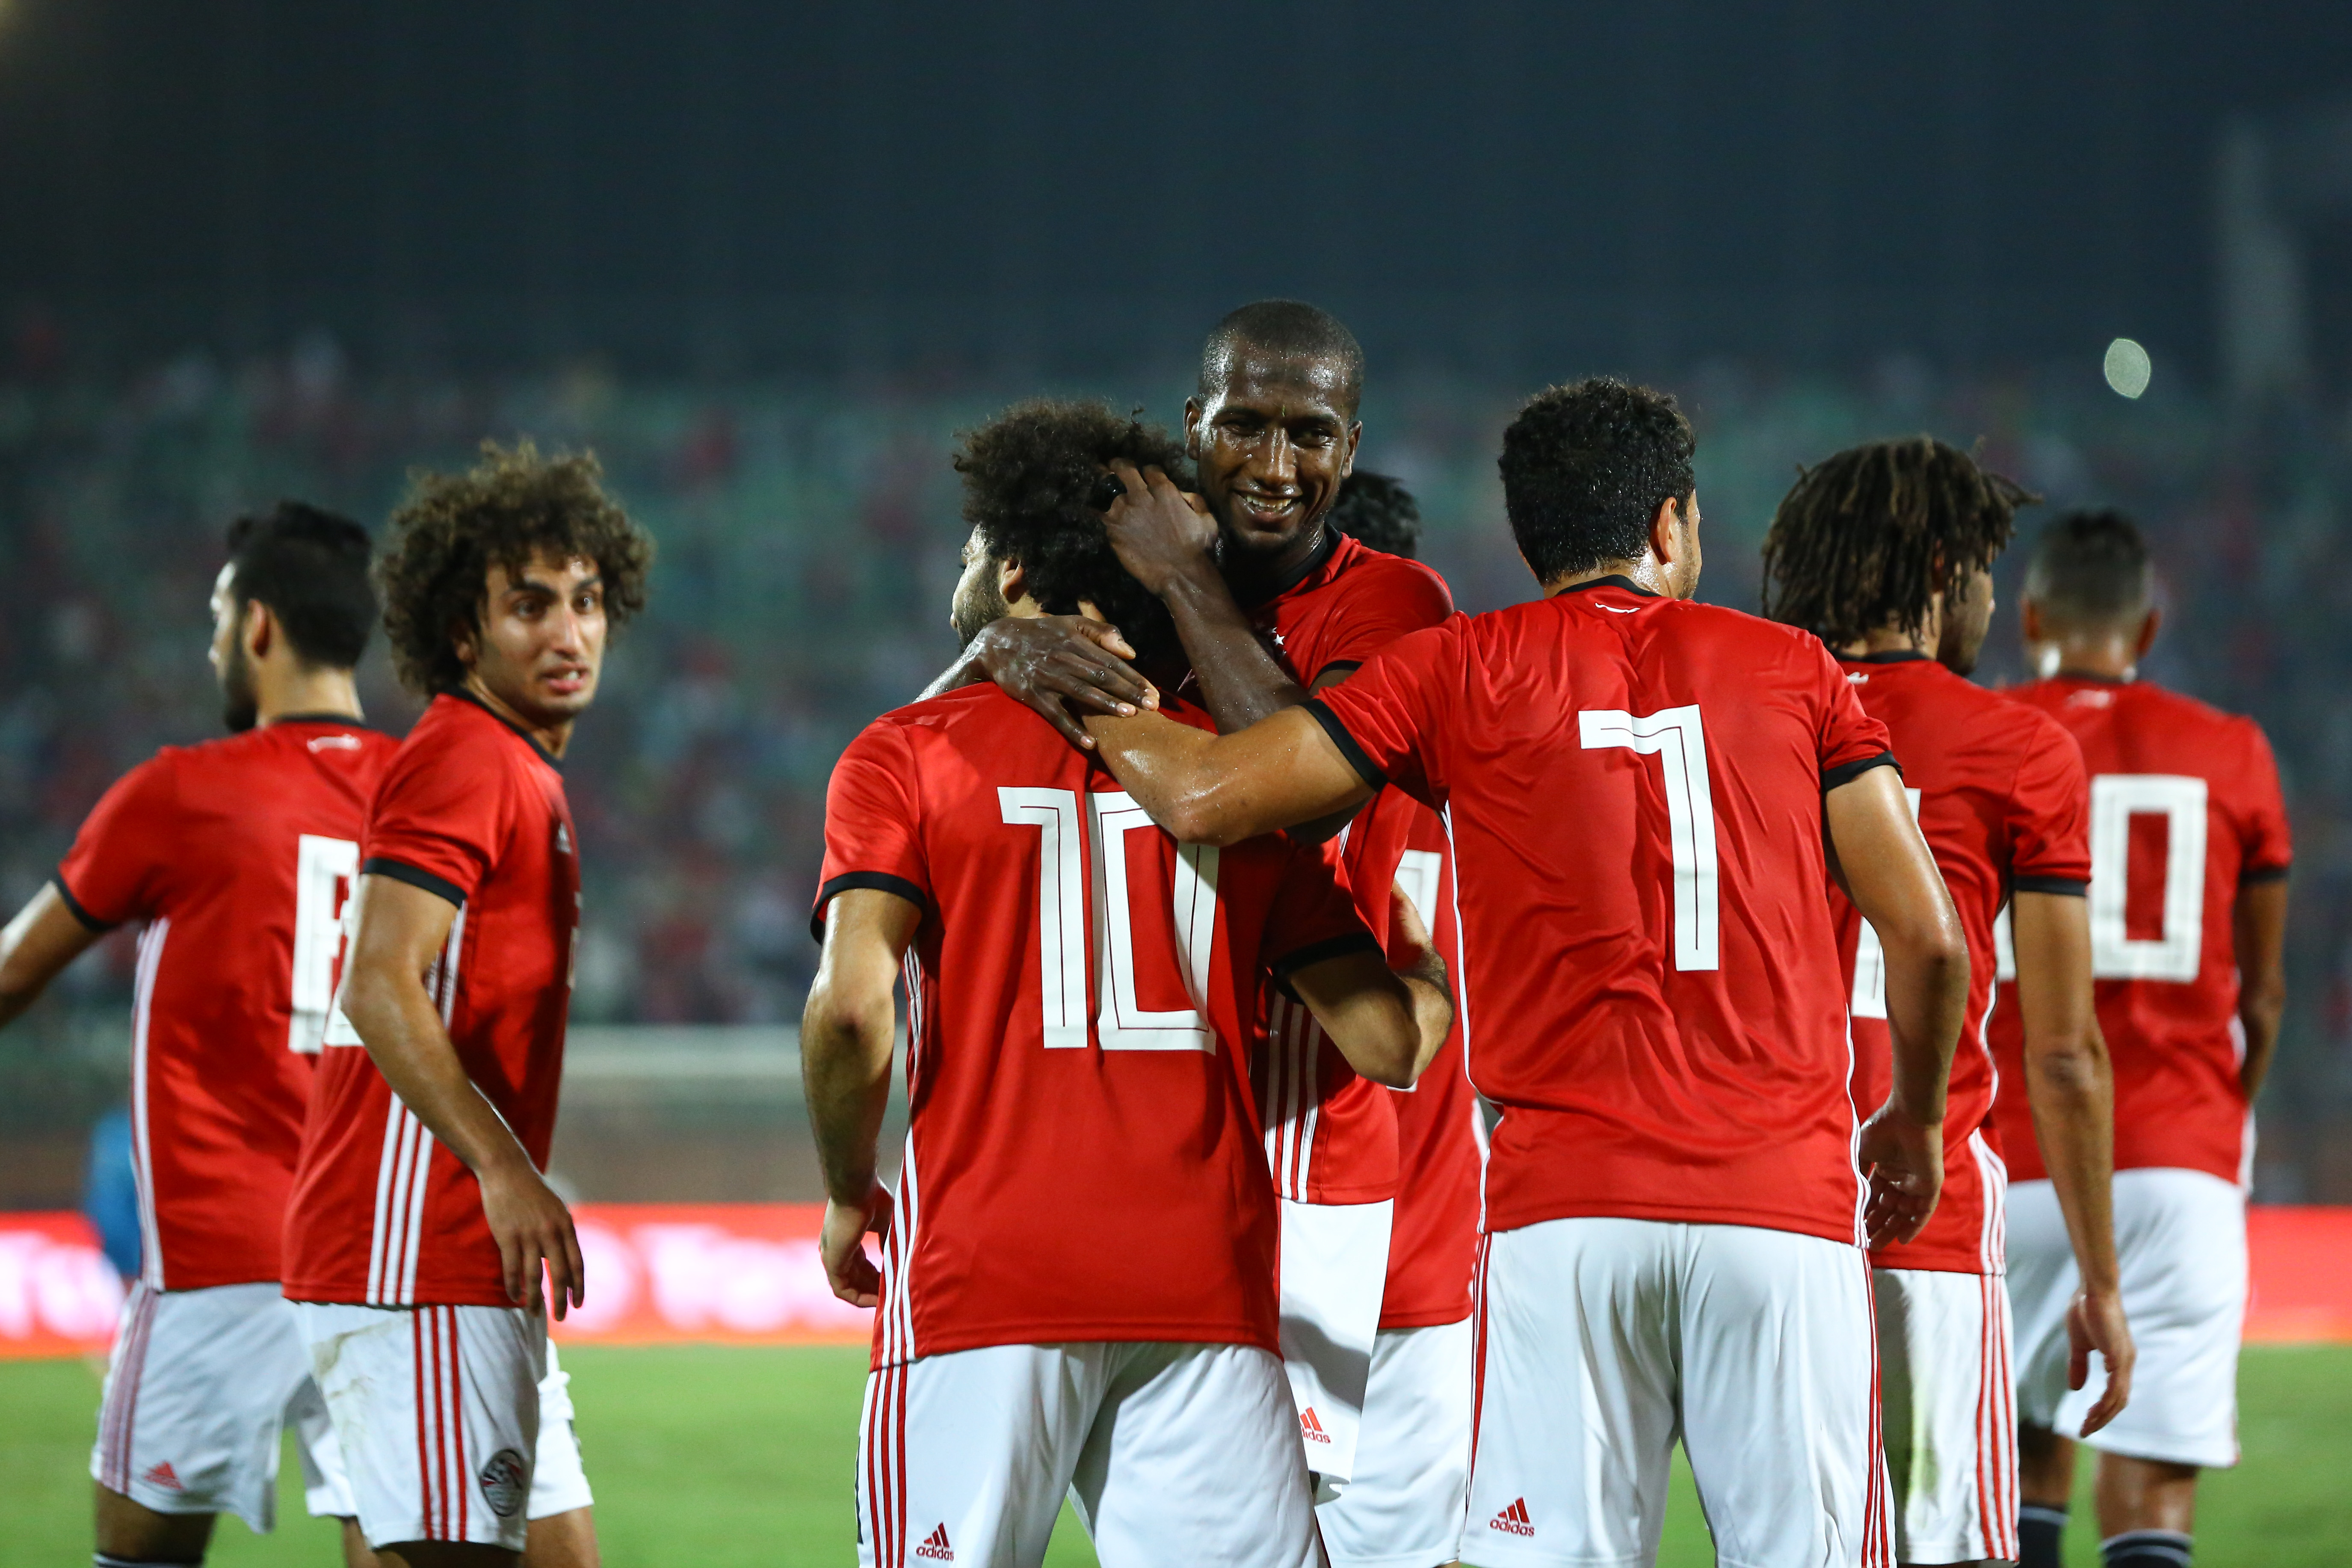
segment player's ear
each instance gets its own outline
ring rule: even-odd
[[[1661,501],[1654,513],[1649,532],[1649,549],[1652,555],[1662,567],[1673,565],[1684,552],[1685,545],[1678,532],[1682,507],[1677,499],[1670,497]]]
[[[997,562],[999,592],[1003,603],[1009,606],[1017,605],[1029,597],[1024,569],[1017,558],[1007,557]]]
[[[274,614],[264,602],[248,599],[240,608],[237,636],[248,658],[257,660],[268,656],[278,635]]]
[[[1198,396],[1190,396],[1184,402],[1184,451],[1188,458],[1197,460],[1200,454],[1200,426],[1203,410]]]
[[[2044,635],[2039,605],[2030,595],[2020,599],[2021,621],[2021,640],[2029,647],[2044,640]]]
[[[2138,634],[2135,652],[2135,662],[2146,657],[2157,637],[2162,616],[2160,608],[2151,606],[2147,612]]]

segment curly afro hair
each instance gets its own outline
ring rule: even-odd
[[[654,542],[603,489],[601,466],[592,453],[541,458],[528,438],[509,448],[485,441],[480,460],[464,474],[415,472],[408,499],[392,518],[393,539],[376,569],[387,635],[397,674],[407,687],[427,696],[460,687],[467,673],[455,648],[459,629],[478,631],[492,565],[514,571],[539,554],[593,561],[603,581],[607,622],[617,629],[644,608]]]
[[[1849,447],[1801,474],[1777,510],[1763,546],[1763,606],[1766,616],[1811,631],[1833,647],[1855,643],[1883,626],[1915,633],[1923,627],[1936,595],[1950,595],[1979,569],[1990,566],[2011,539],[2015,510],[2039,498],[1948,445],[1924,436]]]
[[[1417,558],[1423,525],[1416,500],[1398,479],[1358,468],[1342,482],[1327,516],[1328,522],[1370,548],[1409,559]]]
[[[962,433],[953,463],[963,482],[962,518],[975,528],[990,559],[1019,561],[1031,595],[1052,614],[1076,614],[1080,599],[1091,601],[1149,661],[1181,659],[1181,647],[1165,607],[1119,564],[1092,498],[1110,461],[1123,458],[1139,469],[1156,464],[1181,488],[1191,489],[1194,479],[1181,445],[1163,429],[1096,402],[1038,398],[1015,404],[980,427]]]
[[[1651,521],[1662,501],[1686,501],[1696,489],[1692,463],[1696,439],[1672,395],[1608,377],[1593,377],[1571,384],[1549,387],[1531,397],[1505,432],[1499,464],[1508,520],[1521,555],[1543,585],[1610,562],[1638,560],[1647,548]]]

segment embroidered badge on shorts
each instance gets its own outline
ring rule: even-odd
[[[495,1514],[501,1518],[512,1517],[520,1507],[529,1492],[529,1471],[522,1458],[515,1449],[500,1449],[483,1467],[478,1477],[485,1499]]]

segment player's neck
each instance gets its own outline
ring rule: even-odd
[[[1937,630],[1931,627],[1906,629],[1889,626],[1874,629],[1860,639],[1841,645],[1836,650],[1841,658],[1855,659],[1893,653],[1911,653],[1932,658],[1938,637]]]
[[[2032,651],[2035,669],[2043,679],[2084,679],[2110,682],[2129,682],[2137,678],[2137,649],[2135,639],[2117,634],[2073,635],[2037,644]]]
[[[1221,566],[1228,586],[1237,602],[1244,605],[1256,605],[1281,594],[1303,578],[1330,548],[1336,547],[1336,532],[1325,520],[1319,520],[1277,552],[1262,556],[1247,556],[1227,547],[1221,551]]]
[[[256,689],[257,727],[265,727],[286,717],[333,715],[355,720],[364,717],[352,670],[323,668],[310,669],[294,668],[281,672],[257,670]]]
[[[474,673],[468,673],[463,687],[464,694],[478,701],[496,716],[539,745],[551,758],[562,759],[574,723],[569,717],[551,722],[541,722],[523,713],[493,691]]]
[[[1675,597],[1664,568],[1653,552],[1646,552],[1640,561],[1618,561],[1604,563],[1584,571],[1562,575],[1541,584],[1545,598],[1555,597],[1580,585],[1610,577],[1623,577],[1643,591],[1661,597]]]

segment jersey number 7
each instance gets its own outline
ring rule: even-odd
[[[1690,704],[1637,717],[1624,710],[1580,710],[1578,715],[1583,750],[1620,747],[1661,757],[1673,869],[1674,967],[1681,972],[1718,969],[1718,858],[1700,706]]]
[[[1089,990],[1098,990],[1099,1015],[1092,1029],[1104,1050],[1217,1050],[1217,1039],[1203,1013],[1214,946],[1219,850],[1213,846],[1177,846],[1171,876],[1173,961],[1192,1007],[1146,1011],[1138,1003],[1138,957],[1126,834],[1136,829],[1160,834],[1142,808],[1123,792],[1090,792],[1084,796],[1085,824],[1082,838],[1081,797],[1074,791],[1043,787],[999,787],[1003,822],[1040,829],[1038,895],[1043,1042],[1047,1048],[1084,1048],[1089,1041]],[[1087,933],[1089,912],[1097,937],[1094,946],[1095,987],[1089,987]],[[1087,876],[1087,837],[1091,839],[1092,876]]]

